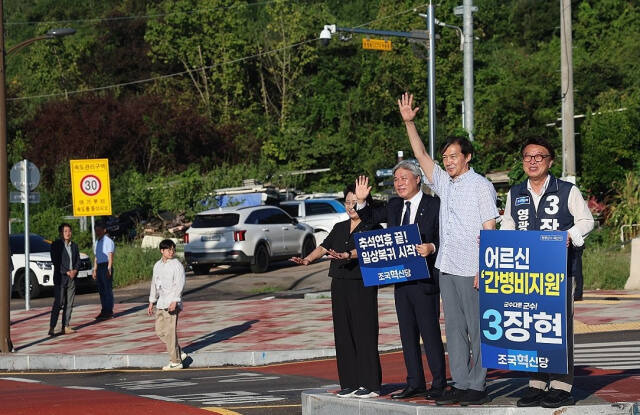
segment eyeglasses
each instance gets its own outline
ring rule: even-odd
[[[545,155],[540,154],[532,155],[528,155],[528,154],[523,156],[523,161],[525,162],[529,162],[533,159],[536,162],[541,162],[548,157],[550,157],[550,155],[549,154]]]

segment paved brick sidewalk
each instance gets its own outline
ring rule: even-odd
[[[182,347],[191,354],[216,353],[228,353],[282,351],[278,357],[280,361],[332,355],[334,346],[332,331],[330,298],[315,299],[278,299],[188,302],[180,315],[179,336]],[[104,355],[152,355],[164,362],[166,351],[154,332],[154,319],[146,314],[147,304],[117,304],[115,311],[115,318],[97,323],[94,318],[99,312],[99,305],[74,307],[72,322],[78,333],[70,335],[47,336],[50,308],[40,308],[27,311],[13,311],[11,315],[11,337],[17,354],[34,356],[52,354],[80,356]],[[640,329],[640,292],[590,291],[585,294],[585,300],[575,304],[576,334],[607,331]],[[400,349],[400,342],[393,298],[387,295],[379,297],[380,338],[380,350]],[[292,353],[303,350],[310,352],[303,356]],[[244,364],[230,360],[215,363]],[[209,365],[213,363],[200,360],[200,364]],[[0,369],[8,367],[0,363]]]

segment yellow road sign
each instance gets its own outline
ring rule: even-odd
[[[110,188],[108,159],[85,159],[81,160],[70,160],[73,209],[74,216],[99,216],[112,214]]]
[[[380,50],[384,51],[388,51],[392,50],[392,44],[390,40],[378,39],[370,39],[362,38],[362,45],[363,49]]]

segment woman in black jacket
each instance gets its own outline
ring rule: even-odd
[[[350,219],[336,224],[326,238],[317,248],[304,258],[294,257],[289,260],[298,264],[307,265],[326,255],[332,257],[328,275],[332,278],[331,287],[332,309],[337,365],[341,389],[336,395],[340,397],[370,398],[379,396],[382,377],[378,348],[378,319],[377,286],[365,287],[361,275],[355,247],[354,234],[373,229],[380,229],[379,225],[367,225],[361,221],[356,211],[355,184],[349,184],[344,191],[346,208]],[[368,203],[372,202],[370,195]]]

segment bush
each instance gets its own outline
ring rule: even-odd
[[[617,246],[605,247],[601,245],[587,245],[583,257],[583,265],[584,289],[608,289],[617,290],[624,289],[624,286],[629,276],[630,268],[630,248],[628,244],[623,250]]]
[[[114,279],[113,283],[114,287],[122,287],[133,284],[137,282],[150,280],[152,276],[153,265],[160,259],[160,252],[156,249],[142,249],[138,244],[132,243],[126,243],[122,244],[117,244],[114,259]]]
[[[624,182],[615,184],[616,194],[614,198],[614,203],[611,207],[607,219],[607,225],[611,227],[613,232],[617,234],[622,225],[640,224],[640,177],[633,172],[627,172]]]
[[[630,248],[627,244],[626,248],[621,250],[619,241],[616,237],[615,233],[609,227],[603,227],[593,231],[586,239],[585,250],[583,256],[583,265],[584,289],[623,289],[626,282],[629,276],[630,266]]]

